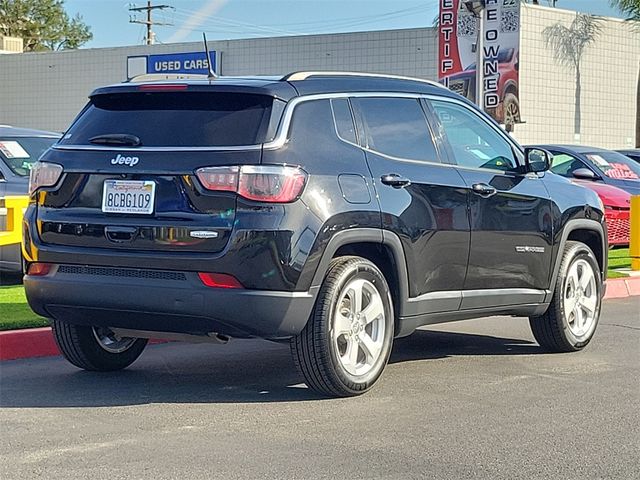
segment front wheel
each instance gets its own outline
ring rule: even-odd
[[[344,397],[359,395],[369,390],[380,377],[387,363],[391,351],[394,325],[393,308],[387,281],[374,263],[359,257],[339,257],[332,262],[326,275],[312,314],[304,330],[292,340],[291,344],[294,361],[309,387],[325,395]]]
[[[51,322],[54,338],[63,356],[72,364],[83,369],[93,371],[112,371],[124,369],[134,362],[140,355],[144,349],[148,340],[139,338],[121,337],[115,335],[113,331],[105,327],[96,327],[70,324],[64,321],[52,319]]]
[[[530,317],[530,324],[534,337],[542,347],[550,351],[559,352],[568,352],[580,350],[588,344],[594,335],[600,315],[602,292],[602,281],[597,261],[591,249],[583,243],[574,241],[568,241],[565,247],[551,303],[546,313],[537,317]]]

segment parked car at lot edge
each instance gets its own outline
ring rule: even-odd
[[[605,210],[605,216],[607,227],[608,242],[610,247],[625,246],[629,245],[630,225],[630,201],[631,195],[627,192],[619,188],[609,185],[586,180],[573,179],[572,182],[585,187],[597,193],[603,203]]]
[[[119,370],[137,360],[149,338],[199,339],[225,343],[229,337],[258,337],[291,344],[293,358],[309,387],[329,396],[352,396],[368,391],[382,374],[395,338],[408,335],[422,325],[500,314],[528,316],[535,339],[548,351],[582,350],[592,338],[598,322],[607,266],[604,207],[596,193],[547,172],[551,156],[542,149],[523,149],[490,118],[465,99],[435,83],[398,77],[344,73],[298,72],[281,77],[227,78],[115,85],[94,90],[88,104],[64,136],[32,170],[31,203],[25,215],[25,290],[33,310],[51,319],[57,344],[70,363],[87,370]]]
[[[614,151],[587,146],[567,145],[538,145],[538,147],[546,149],[554,155],[551,171],[557,174],[571,179],[575,178],[614,186],[626,191],[632,195],[640,195],[640,165],[626,156]]]
[[[55,143],[61,134],[44,131],[11,127],[0,124],[0,201],[7,195],[27,195],[29,175],[31,167],[45,150]],[[0,247],[0,271],[21,272],[20,245],[15,245]],[[0,230],[4,230],[6,226],[4,208],[0,208]]]
[[[617,150],[617,152],[622,154],[626,156],[639,163],[640,163],[640,149],[629,149],[625,150]]]

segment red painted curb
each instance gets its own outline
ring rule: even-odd
[[[633,277],[631,278],[620,278],[607,280],[607,285],[605,299],[625,298],[627,297],[640,295],[640,277]]]
[[[53,338],[50,327],[4,331],[0,332],[0,361],[5,360],[60,355],[60,353]]]
[[[52,334],[50,326],[49,327],[35,328],[18,330],[0,331],[0,361],[61,355],[58,349]],[[151,339],[150,344],[166,343],[166,340],[159,340]]]

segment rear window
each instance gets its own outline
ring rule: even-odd
[[[159,92],[147,93],[135,92],[99,95],[92,98],[89,105],[69,130],[60,143],[70,145],[88,145],[93,137],[100,135],[121,134],[133,135],[139,138],[142,146],[162,147],[181,146],[189,147],[254,145],[270,140],[266,138],[274,99],[270,96],[243,93]]]
[[[0,137],[0,158],[16,176],[28,176],[33,165],[46,150],[57,141],[57,138],[37,137]]]

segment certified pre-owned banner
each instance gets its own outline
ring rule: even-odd
[[[520,25],[520,0],[489,0],[479,1],[451,0],[440,0],[439,29],[439,80],[452,90],[475,102],[476,88],[477,55],[475,48],[478,38],[478,18],[467,6],[472,7],[484,4],[483,15],[483,39],[484,107],[498,122],[512,125],[520,121],[520,114],[518,94],[519,41]]]

